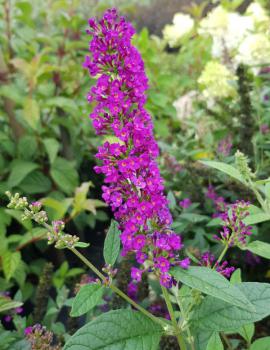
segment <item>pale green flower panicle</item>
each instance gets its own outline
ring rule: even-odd
[[[201,86],[203,91],[203,95],[205,98],[220,99],[224,98],[235,97],[237,94],[235,83],[237,78],[226,66],[218,62],[209,61],[206,66],[198,80],[198,82]]]

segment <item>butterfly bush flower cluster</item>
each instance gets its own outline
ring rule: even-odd
[[[224,197],[218,195],[212,185],[209,185],[206,193],[205,196],[212,201],[215,207],[216,212],[213,215],[214,218],[218,217],[228,209],[229,203],[227,203]]]
[[[106,142],[100,147],[96,157],[102,161],[102,166],[95,166],[95,172],[105,174],[103,190],[103,198],[111,207],[120,225],[123,256],[130,252],[135,252],[138,264],[142,264],[147,260],[151,261],[151,266],[160,276],[161,283],[168,287],[172,284],[172,279],[168,273],[170,266],[176,264],[185,268],[189,265],[187,260],[179,261],[176,254],[182,247],[181,237],[173,232],[170,227],[172,219],[166,198],[163,193],[164,187],[156,161],[159,154],[158,147],[153,135],[153,125],[150,116],[144,108],[146,97],[145,91],[148,87],[148,81],[144,69],[144,64],[138,51],[131,43],[131,39],[135,32],[134,28],[120,16],[114,8],[106,11],[101,20],[89,19],[90,29],[86,32],[92,36],[89,49],[90,55],[86,57],[84,65],[89,71],[90,75],[97,78],[96,84],[91,89],[88,95],[88,101],[95,105],[90,117],[98,135],[113,135],[117,141],[113,143]],[[133,267],[132,272],[132,278],[139,282],[145,269]]]
[[[60,345],[53,345],[53,333],[49,331],[43,326],[39,324],[38,324],[31,326],[27,327],[24,331],[25,337],[30,344],[32,350],[59,350],[61,349]]]
[[[236,269],[233,267],[228,266],[228,262],[226,261],[225,261],[221,263],[217,262],[215,256],[209,252],[206,252],[201,256],[199,265],[202,266],[208,267],[210,268],[215,267],[216,271],[223,275],[225,277],[229,278],[234,271]]]
[[[249,215],[248,208],[250,203],[243,200],[237,201],[231,205],[229,210],[219,215],[223,222],[223,227],[221,231],[219,236],[215,236],[215,238],[230,247],[235,246],[241,246],[246,244],[246,238],[252,234],[252,226],[246,225],[243,220]]]

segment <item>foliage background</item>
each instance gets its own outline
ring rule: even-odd
[[[221,175],[202,167],[198,160],[206,158],[232,162],[232,155],[239,147],[248,154],[259,178],[267,178],[269,173],[269,136],[260,132],[260,125],[270,125],[270,101],[262,98],[270,92],[269,75],[262,78],[249,78],[252,100],[252,112],[248,117],[253,119],[248,123],[247,116],[241,117],[241,100],[220,102],[217,109],[210,109],[198,99],[191,119],[181,121],[172,102],[192,90],[200,90],[197,81],[205,65],[210,59],[210,41],[197,36],[183,41],[180,49],[170,49],[161,37],[162,27],[171,21],[174,13],[180,10],[190,11],[198,21],[213,4],[197,1],[188,10],[186,1],[161,1],[57,0],[38,1],[0,0],[0,198],[2,206],[0,210],[0,249],[1,263],[0,292],[10,290],[17,299],[27,303],[26,314],[32,311],[35,305],[30,301],[35,297],[38,279],[48,259],[54,263],[53,283],[58,295],[51,297],[44,322],[62,337],[65,331],[61,322],[55,322],[68,296],[68,291],[83,271],[76,260],[63,251],[56,251],[44,242],[45,231],[21,220],[17,211],[5,208],[5,191],[20,192],[33,200],[41,198],[53,221],[64,217],[68,231],[77,233],[83,241],[92,242],[87,254],[98,265],[102,265],[101,249],[112,214],[100,199],[102,178],[94,173],[93,167],[96,163],[94,156],[98,145],[103,141],[95,136],[88,116],[91,106],[87,104],[86,95],[93,82],[81,65],[87,52],[88,38],[85,33],[88,18],[100,14],[108,7],[116,6],[133,21],[138,30],[134,43],[142,54],[150,82],[147,107],[154,120],[155,132],[161,150],[160,165],[175,219],[174,230],[184,235],[187,250],[193,254],[210,248],[215,254],[219,248],[210,237],[217,228],[212,220],[213,208],[211,202],[205,199],[205,193],[209,184],[215,185],[219,193],[231,202],[237,199],[249,199],[256,205],[256,199],[249,191]],[[243,267],[245,275],[251,280],[270,281],[269,262],[246,264],[246,253],[232,252],[229,260],[238,267]],[[232,153],[225,158],[218,150],[218,143],[228,135],[232,138]],[[254,229],[255,235],[262,240],[269,242],[269,223],[264,223]],[[182,211],[177,202],[188,197],[194,202],[190,208]],[[27,318],[19,318],[16,326],[22,330]],[[240,10],[245,10],[249,1],[242,3]]]

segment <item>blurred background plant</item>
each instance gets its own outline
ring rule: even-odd
[[[8,190],[26,195],[32,200],[40,199],[52,220],[63,219],[70,232],[75,232],[82,240],[92,243],[88,252],[97,265],[102,266],[102,246],[112,213],[100,199],[102,178],[92,170],[96,162],[94,155],[101,140],[95,136],[88,116],[90,112],[86,97],[89,87],[89,79],[82,67],[88,40],[85,34],[88,18],[102,13],[106,8],[115,6],[133,22],[138,31],[134,41],[144,60],[149,81],[147,108],[153,117],[156,135],[161,151],[160,164],[174,218],[174,230],[183,235],[187,254],[191,257],[197,258],[208,250],[217,255],[219,247],[212,234],[219,231],[220,222],[213,215],[240,198],[252,202],[251,215],[261,214],[261,204],[254,193],[239,181],[202,164],[202,160],[216,160],[230,165],[234,165],[234,154],[238,149],[248,156],[252,170],[256,175],[258,190],[269,199],[270,145],[269,141],[270,123],[270,10],[268,0],[248,1],[237,0],[203,1],[167,0],[165,6],[161,0],[56,0],[52,1],[0,0],[0,204],[0,293],[6,307],[0,310],[3,315],[0,331],[0,349],[19,349],[27,344],[22,330],[33,323],[41,323],[55,334],[54,345],[61,344],[81,321],[72,319],[64,323],[73,293],[85,272],[66,251],[54,250],[43,240],[46,231],[21,220],[17,209],[5,209],[6,200],[4,193]],[[232,250],[228,258],[231,265],[242,268],[243,274],[251,280],[264,280],[270,277],[269,261],[245,251]],[[253,225],[253,239],[269,242],[269,213]],[[102,309],[117,307],[118,300],[109,295]],[[119,278],[119,284],[131,289],[127,275],[123,272]],[[148,298],[144,288],[141,299],[148,305],[155,302]],[[259,329],[260,335],[264,334],[267,321]],[[150,296],[156,284],[150,281]],[[90,318],[99,311],[92,311],[86,316]],[[122,263],[129,269],[127,260]],[[155,308],[162,311],[162,305]]]

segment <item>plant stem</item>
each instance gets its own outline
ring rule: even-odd
[[[162,292],[168,309],[170,316],[175,332],[180,349],[181,350],[185,350],[187,349],[185,344],[184,339],[180,331],[180,329],[178,326],[177,321],[175,317],[174,311],[171,303],[169,294],[167,290],[164,286],[161,285]]]
[[[181,298],[179,296],[178,291],[178,287],[177,289],[173,289],[173,293],[177,301],[177,303],[179,307],[183,320],[184,321],[186,321],[188,317],[187,314],[189,311],[186,313],[182,304]],[[190,344],[192,350],[195,350],[194,343],[194,341],[191,334],[190,329],[187,322],[186,328],[186,332],[187,330],[188,337]],[[193,308],[193,305],[192,306]]]
[[[228,350],[233,350],[233,348],[230,341],[229,340],[227,336],[223,333],[221,333],[221,335],[225,342],[228,347]]]
[[[229,247],[229,246],[227,243],[224,248],[216,262],[214,266],[213,267],[214,270],[216,267],[221,261],[225,255]]]
[[[163,327],[168,326],[168,324],[161,319],[156,317],[150,313],[130,298],[117,287],[111,283],[109,285],[106,276],[101,273],[90,261],[75,248],[69,248],[79,259],[97,275],[103,282],[117,294],[122,298],[125,300],[135,308],[141,312],[146,316],[156,323]]]

